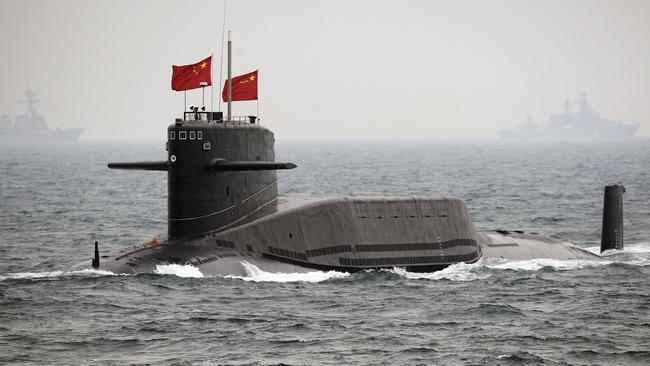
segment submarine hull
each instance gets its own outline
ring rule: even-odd
[[[168,229],[166,238],[146,243],[111,254],[96,254],[94,260],[79,264],[72,270],[90,267],[117,273],[155,273],[161,265],[176,264],[197,266],[204,275],[247,275],[254,267],[266,272],[301,272],[317,270],[332,270],[350,272],[373,269],[400,267],[413,272],[433,272],[457,263],[472,263],[486,257],[520,260],[539,258],[578,259],[598,257],[569,243],[539,235],[513,231],[477,232],[463,199],[451,197],[400,197],[286,198],[278,197],[276,169],[295,169],[294,163],[275,161],[274,136],[271,131],[257,124],[222,121],[213,122],[178,120],[167,128],[167,157],[166,161],[110,163],[108,168],[168,172]]]
[[[101,256],[99,269],[119,273],[131,274],[155,272],[160,265],[176,264],[196,266],[204,275],[219,276],[248,276],[253,266],[263,271],[288,273],[327,270],[354,272],[362,270],[401,267],[413,272],[432,272],[460,262],[473,263],[484,257],[520,260],[539,258],[568,259],[593,259],[599,257],[570,243],[536,234],[502,231],[476,232],[464,202],[458,198],[396,197],[367,198],[354,197],[326,199],[300,198],[280,198],[242,219],[238,226],[221,231],[199,234],[189,237],[139,245],[116,253]],[[75,270],[90,267],[91,260],[71,268]]]

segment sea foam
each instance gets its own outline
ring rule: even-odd
[[[416,272],[410,272],[403,268],[397,267],[386,271],[391,272],[408,279],[420,279],[441,280],[458,281],[460,282],[477,280],[489,277],[489,274],[481,272],[482,265],[476,264],[469,264],[461,262],[449,266],[439,271],[422,273]]]
[[[67,271],[56,271],[34,272],[27,272],[11,273],[0,275],[0,281],[15,279],[51,279],[63,277],[94,277],[111,276],[115,275],[113,272],[93,269],[81,269],[83,270]]]
[[[315,271],[299,273],[288,273],[276,272],[278,273],[265,272],[254,265],[244,261],[242,264],[247,274],[246,276],[226,276],[226,278],[231,278],[240,279],[245,281],[262,282],[280,282],[284,283],[289,282],[310,282],[312,283],[319,282],[331,279],[343,278],[349,276],[349,273],[333,271],[324,272],[322,271]]]
[[[157,265],[154,273],[162,275],[174,275],[179,277],[190,278],[200,278],[204,277],[203,273],[199,269],[199,268],[191,265],[169,264],[164,265]]]

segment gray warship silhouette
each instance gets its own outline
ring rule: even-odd
[[[464,201],[453,197],[372,197],[314,198],[278,197],[277,171],[297,168],[292,162],[275,162],[274,134],[253,117],[234,117],[231,113],[231,42],[228,38],[228,113],[201,111],[195,106],[167,128],[166,161],[109,163],[108,168],[166,172],[168,181],[168,206],[167,233],[149,241],[111,253],[101,253],[95,241],[94,258],[71,267],[72,271],[93,268],[124,274],[153,273],[162,265],[175,264],[196,266],[205,275],[248,275],[252,265],[263,271],[288,273],[327,270],[347,272],[398,267],[414,272],[433,272],[461,262],[472,263],[487,257],[517,260],[543,258],[566,259],[591,259],[599,256],[568,242],[530,232],[501,230],[479,232],[474,225]],[[622,195],[625,189],[619,185],[606,186],[601,250],[623,247]]]
[[[39,102],[35,93],[28,89],[25,94],[25,99],[23,102],[28,106],[25,114],[18,115],[13,123],[8,115],[4,115],[0,116],[0,143],[5,144],[23,144],[46,143],[75,142],[79,137],[84,129],[80,128],[50,130],[44,116],[38,113],[36,106]]]
[[[564,106],[564,113],[550,116],[548,123],[539,123],[534,121],[530,116],[516,128],[499,131],[498,136],[504,139],[577,139],[594,138],[598,139],[607,138],[626,138],[633,137],[639,127],[639,124],[626,124],[619,122],[602,118],[599,113],[592,108],[583,94],[579,99],[577,105],[577,109],[574,113],[571,103],[567,100]]]

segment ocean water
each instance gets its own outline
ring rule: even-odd
[[[520,262],[485,260],[475,264],[457,264],[437,273],[410,273],[398,268],[357,273],[315,272],[304,274],[267,274],[246,262],[246,277],[206,277],[195,267],[175,265],[159,266],[155,274],[123,276],[101,271],[65,272],[70,265],[90,259],[95,239],[105,251],[144,241],[166,230],[166,174],[158,172],[113,171],[106,168],[107,161],[165,160],[164,142],[99,143],[30,147],[0,147],[0,364],[83,364],[104,365],[139,364],[368,365],[532,365],[650,365],[650,139],[621,141],[503,142],[495,140],[277,141],[277,159],[295,162],[300,168],[279,173],[281,195],[308,196],[379,195],[457,196],[465,199],[479,229],[519,229],[543,232],[598,252],[604,184],[619,182],[625,183],[625,250],[606,253],[606,261],[559,261],[544,259]]]

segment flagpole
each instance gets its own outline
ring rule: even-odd
[[[257,113],[257,117],[258,125],[260,120],[259,103],[259,74],[256,81],[258,84],[258,93],[256,101]]]
[[[212,81],[213,69],[213,65],[214,57],[213,59],[214,54],[211,54],[211,61],[210,65],[211,67],[210,72],[211,90],[211,94],[210,98],[211,102],[210,111],[210,116],[209,121],[213,120],[213,116],[214,108],[213,110],[214,92],[214,86]]]
[[[227,111],[228,121],[230,121],[232,116],[232,111],[231,107],[232,103],[232,81],[231,74],[232,50],[231,31],[228,31],[228,82],[227,80],[228,86],[228,106]]]
[[[186,105],[187,103],[186,98],[187,100],[186,95],[186,90],[184,90],[184,108],[183,121],[185,118],[185,112],[187,111],[187,107]]]
[[[219,85],[220,89],[222,86],[223,65],[224,55],[224,47],[226,15],[227,5],[227,0],[224,0],[224,12],[222,28],[222,34],[221,51],[220,66]],[[223,111],[221,105],[222,101],[222,97],[218,95],[219,99],[219,112]]]

